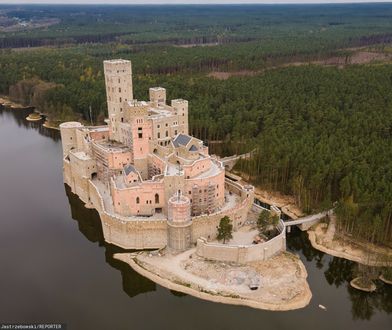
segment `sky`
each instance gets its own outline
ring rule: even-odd
[[[33,4],[37,3],[54,4],[125,4],[213,4],[211,3],[218,4],[248,3],[257,4],[273,4],[296,3],[365,3],[392,2],[392,0],[242,0],[244,1],[238,0],[0,0],[0,4]]]

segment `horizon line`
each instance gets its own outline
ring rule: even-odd
[[[349,1],[330,0],[302,1],[266,1],[264,2],[248,1],[243,2],[239,1],[215,1],[197,2],[193,0],[187,2],[165,1],[155,1],[151,2],[139,1],[134,2],[122,1],[121,0],[108,3],[108,1],[99,0],[91,1],[86,0],[76,1],[63,0],[35,1],[30,2],[17,0],[13,2],[9,2],[0,3],[0,6],[7,5],[70,5],[68,6],[77,5],[93,5],[114,6],[119,5],[142,6],[171,5],[200,5],[204,6],[217,5],[329,5],[372,4],[374,5],[379,4],[392,4],[392,0],[379,0],[375,1],[367,0],[347,0]]]

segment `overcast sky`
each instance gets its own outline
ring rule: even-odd
[[[392,2],[392,0],[322,0],[243,0],[245,1],[237,0],[0,0],[0,4],[24,4],[28,3],[31,4],[35,3],[56,4],[56,3],[77,4],[83,3],[84,4],[192,4],[231,3],[257,3],[261,4],[265,3],[269,4],[274,3],[274,4],[285,3],[363,3]]]

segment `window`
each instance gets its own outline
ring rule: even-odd
[[[118,89],[119,93],[121,93],[121,88]]]
[[[157,136],[158,140],[160,137],[160,133],[158,131]]]
[[[119,84],[121,81],[119,77],[118,82]]]
[[[168,132],[167,130],[165,134],[166,136],[167,138],[168,136]]]
[[[176,129],[174,134],[177,135],[177,131]]]
[[[121,122],[124,122],[124,120],[122,116],[121,118]]]
[[[155,203],[158,204],[159,202],[159,194],[155,194]]]

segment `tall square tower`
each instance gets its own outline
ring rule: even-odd
[[[110,138],[119,141],[119,124],[123,116],[123,112],[125,109],[124,103],[133,100],[132,69],[131,61],[120,59],[113,60],[104,61],[104,70],[106,90],[108,110],[108,115],[110,122]]]

